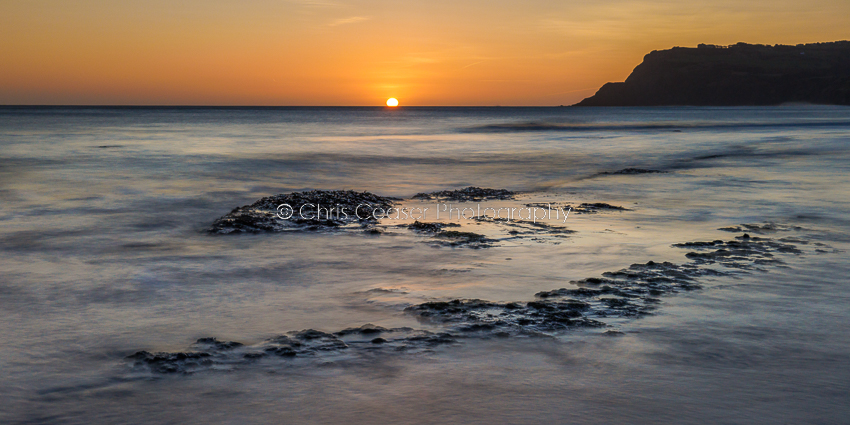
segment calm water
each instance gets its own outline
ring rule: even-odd
[[[544,423],[841,423],[850,415],[850,320],[847,252],[850,242],[850,108],[799,106],[766,108],[303,108],[257,109],[0,108],[0,333],[0,422],[7,423]],[[402,309],[425,301],[476,298],[500,302],[533,300],[536,292],[571,286],[570,282],[647,261],[688,261],[675,243],[733,238],[736,234],[717,229],[744,223],[774,223],[787,230],[765,236],[798,241],[803,253],[781,255],[782,264],[705,279],[702,289],[663,296],[653,316],[607,320],[619,338],[580,328],[551,334],[551,338],[472,338],[415,353],[346,354],[291,361],[266,361],[181,375],[138,372],[123,358],[137,351],[188,352],[199,337],[253,343],[297,329],[334,331],[367,323],[441,330],[439,325],[420,323]],[[350,189],[409,199],[414,193],[473,186],[521,190],[517,202],[606,202],[631,211],[570,215],[565,226],[577,232],[565,238],[515,238],[467,220],[459,224],[499,241],[487,249],[436,247],[425,238],[384,220],[382,236],[337,232],[212,236],[204,231],[218,216],[267,195],[312,189]],[[657,174],[599,175],[630,167],[666,171]]]

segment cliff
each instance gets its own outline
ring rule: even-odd
[[[648,106],[681,105],[718,106],[773,105],[789,102],[803,102],[821,104],[850,105],[850,40],[792,46],[784,45],[769,46],[740,43],[725,47],[701,44],[696,48],[675,48],[649,53],[624,82],[604,84],[595,95],[580,102],[575,106]]]

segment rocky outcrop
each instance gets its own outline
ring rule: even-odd
[[[316,230],[326,228],[333,228],[356,223],[366,226],[377,223],[375,211],[386,211],[391,208],[395,199],[364,192],[337,190],[331,191],[314,190],[272,196],[263,198],[250,205],[238,207],[214,222],[208,232],[217,234],[275,232],[290,230]]]
[[[447,190],[429,193],[419,193],[413,196],[412,199],[447,201],[455,201],[459,202],[493,200],[504,200],[513,199],[515,193],[505,189],[494,189],[475,187],[471,186],[466,188],[452,191]]]
[[[850,105],[850,40],[840,42],[773,46],[740,43],[728,46],[701,45],[695,49],[678,47],[649,53],[624,82],[608,83],[601,87],[595,95],[580,102],[575,106],[653,106],[676,105],[715,106],[776,105],[783,103],[798,102],[821,104]]]

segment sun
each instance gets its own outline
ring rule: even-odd
[[[397,107],[399,104],[398,100],[395,98],[390,98],[386,101],[386,105],[390,107]]]

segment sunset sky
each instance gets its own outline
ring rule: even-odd
[[[850,0],[720,0],[555,1],[457,0],[136,0],[0,0],[0,104],[270,105],[383,105],[388,97],[397,97],[402,105],[570,105],[594,93],[606,81],[622,81],[648,52],[678,46],[737,43],[790,44],[850,39]]]

